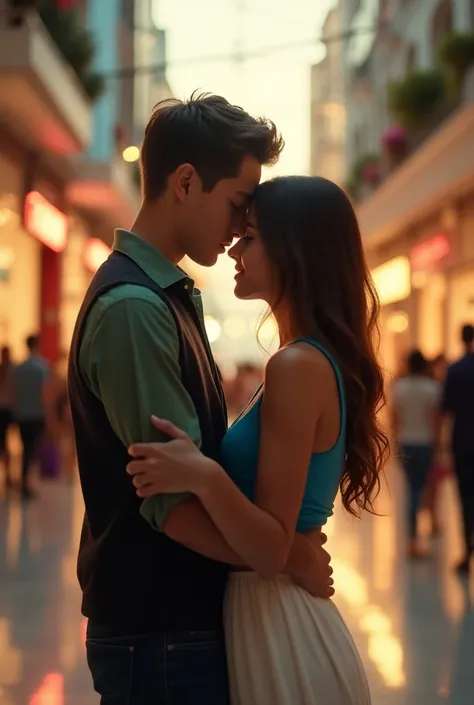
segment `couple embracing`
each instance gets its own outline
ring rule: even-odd
[[[259,185],[262,166],[276,162],[284,143],[272,122],[252,117],[220,96],[206,95],[158,104],[147,127],[141,151],[143,204],[131,230],[116,230],[113,252],[91,282],[78,318],[70,354],[69,387],[85,513],[78,563],[83,613],[88,619],[86,658],[103,705],[368,705],[370,697],[364,671],[350,634],[332,600],[332,571],[321,530],[331,514],[338,489],[345,509],[355,514],[370,508],[379,485],[379,473],[387,452],[387,440],[375,417],[383,396],[383,380],[374,349],[378,304],[366,265],[356,217],[347,196],[333,183],[322,178],[297,176],[278,178]],[[229,430],[219,373],[206,336],[200,292],[178,264],[186,255],[199,265],[212,266],[230,244],[229,256],[235,261],[235,295],[242,299],[261,299],[269,305],[279,328],[280,347],[267,363],[264,382]]]

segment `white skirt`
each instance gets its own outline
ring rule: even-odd
[[[232,572],[229,579],[224,608],[224,620],[232,705],[370,705],[370,694],[363,666],[352,638],[336,606],[331,601],[312,597],[293,582],[289,576],[280,576],[273,580],[265,580],[251,572]]]

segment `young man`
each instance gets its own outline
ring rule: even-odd
[[[205,332],[200,294],[177,264],[185,255],[204,266],[212,266],[242,227],[247,204],[260,179],[262,165],[276,161],[284,143],[271,122],[255,119],[220,96],[194,96],[189,102],[171,101],[158,105],[147,127],[141,153],[143,204],[131,231],[117,230],[113,254],[94,277],[79,315],[71,349],[69,385],[79,467],[86,509],[77,570],[83,593],[83,612],[89,619],[87,642],[88,663],[103,705],[156,705],[160,703],[224,705],[229,701],[221,616],[227,566],[204,558],[156,531],[171,509],[182,502],[183,496],[156,496],[147,500],[148,524],[140,514],[140,504],[126,470],[128,445],[136,441],[161,440],[151,424],[151,414],[158,414],[184,428],[205,454],[215,458],[228,423],[219,376]],[[303,540],[293,555],[292,572],[301,582],[310,581],[313,591],[326,595],[329,572],[327,553]],[[179,512],[184,524],[188,521],[185,502]],[[313,559],[313,576],[305,575]]]
[[[474,551],[474,326],[467,324],[462,327],[461,338],[464,348],[464,354],[462,358],[448,368],[444,389],[442,404],[442,412],[444,416],[449,416],[453,420],[451,449],[453,454],[454,468],[458,483],[462,512],[465,547],[465,554],[457,569],[460,573],[468,573],[470,564],[470,560]]]

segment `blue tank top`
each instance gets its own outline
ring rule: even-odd
[[[294,342],[305,342],[314,346],[326,357],[335,372],[339,396],[341,425],[338,438],[334,446],[328,451],[313,454],[310,463],[305,491],[296,529],[300,533],[325,524],[333,512],[334,503],[343,471],[346,452],[346,406],[342,375],[332,356],[320,345],[313,340],[304,338]],[[262,393],[259,399],[230,427],[223,440],[220,451],[220,463],[244,495],[253,501],[258,467],[258,459],[260,435],[260,410],[262,399]],[[252,398],[255,399],[261,387]]]

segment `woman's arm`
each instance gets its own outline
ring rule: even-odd
[[[266,369],[265,390],[261,410],[261,432],[255,505],[241,494],[227,475],[220,467],[214,465],[202,483],[197,484],[195,491],[203,506],[228,543],[252,568],[265,577],[272,577],[284,571],[295,535],[295,529],[303,498],[314,441],[316,426],[322,410],[322,401],[328,397],[324,390],[334,381],[328,372],[329,364],[324,357],[302,348],[293,347],[280,350],[269,362]]]
[[[171,510],[163,526],[164,532],[168,537],[194,551],[214,560],[236,566],[247,567],[240,557],[231,549],[196,497],[182,502]],[[296,533],[284,572],[292,576],[298,584],[315,596],[326,598],[333,595],[329,554],[322,547],[327,538],[319,531],[307,536]]]
[[[140,457],[129,465],[128,471],[135,476],[134,483],[142,497],[162,492],[177,492],[189,490],[198,497],[226,542],[245,564],[264,576],[270,577],[281,573],[286,565],[295,534],[295,528],[303,497],[314,440],[316,426],[326,399],[334,392],[334,376],[325,357],[295,346],[278,352],[267,365],[264,397],[261,410],[261,433],[257,485],[256,506],[244,496],[218,464],[202,455],[184,434],[169,423],[161,422],[160,429],[175,440],[162,444],[135,444],[130,450],[131,455]]]

